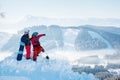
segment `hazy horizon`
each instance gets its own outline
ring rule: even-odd
[[[34,23],[28,21],[28,22],[24,19],[28,16],[34,16],[37,18],[38,17],[42,17],[42,19],[38,21],[40,22],[39,25],[62,25],[69,26],[67,25],[74,26],[90,24],[95,25],[101,26],[99,25],[108,26],[120,26],[119,24],[120,22],[120,8],[119,10],[120,4],[120,0],[56,0],[58,1],[54,0],[0,0],[0,12],[4,13],[4,16],[6,17],[2,18],[0,16],[0,30],[4,32],[4,31],[9,32],[13,32],[19,29],[24,26],[27,27],[32,25],[30,24],[35,24],[35,26],[37,22],[37,24],[39,23],[35,20],[34,21]],[[23,25],[24,22],[27,25]],[[46,20],[44,19],[47,18]],[[11,25],[14,24],[16,25]]]
[[[4,22],[15,22],[21,20],[24,16],[29,15],[44,17],[53,18],[78,18],[82,19],[95,18],[116,18],[120,19],[120,8],[119,10],[120,4],[120,0],[88,0],[57,0],[0,0],[0,11],[5,13],[5,17]]]

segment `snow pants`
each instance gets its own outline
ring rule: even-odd
[[[26,51],[26,59],[30,59],[31,47],[32,46],[28,45],[26,47],[25,45]]]
[[[43,51],[44,51],[43,47],[41,46],[35,46],[37,47],[33,47],[33,60],[36,60],[38,55]]]

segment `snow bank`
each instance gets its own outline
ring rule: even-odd
[[[12,80],[97,80],[92,74],[88,74],[84,73],[80,74],[76,72],[74,72],[72,71],[72,67],[69,63],[64,60],[50,59],[49,61],[40,55],[38,58],[37,62],[35,62],[31,60],[26,60],[23,56],[23,60],[18,62],[15,58],[16,58],[16,55],[11,55],[13,56],[9,57],[0,63],[0,80],[9,80],[7,79]]]

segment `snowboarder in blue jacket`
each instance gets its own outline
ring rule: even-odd
[[[23,36],[21,38],[21,42],[19,42],[25,45],[26,53],[26,59],[30,59],[31,48],[31,44],[29,36],[29,31],[25,31]]]

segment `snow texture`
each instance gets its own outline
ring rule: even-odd
[[[118,32],[118,28],[112,28],[114,29],[101,27],[102,28],[96,28],[96,26],[90,26],[88,25],[76,27],[63,27],[55,25],[47,26],[43,25],[39,26],[36,26],[28,27],[18,32],[18,33],[8,37],[2,37],[6,35],[1,33],[0,32],[0,36],[2,36],[1,41],[0,52],[1,50],[0,57],[0,80],[49,80],[98,80],[94,75],[90,73],[88,74],[84,72],[80,73],[76,72],[73,71],[72,68],[74,64],[81,65],[81,64],[86,65],[101,64],[114,63],[112,60],[115,60],[115,63],[119,63],[119,59],[117,57],[117,60],[112,57],[115,53],[118,54],[113,57],[120,55],[113,49],[119,49],[120,41],[120,33],[119,35],[120,29]],[[40,43],[41,41],[41,45],[45,48],[46,52],[50,57],[50,60],[45,59],[45,57],[44,53],[41,53],[38,57],[37,62],[34,62],[31,58],[30,60],[26,60],[24,56],[22,61],[16,61],[16,58],[19,46],[20,38],[24,32],[26,30],[30,30],[30,34],[31,36],[32,32],[36,31],[40,33],[45,33],[46,37],[41,38]],[[24,54],[25,56],[25,52],[24,50]],[[32,58],[32,53],[31,56]]]

